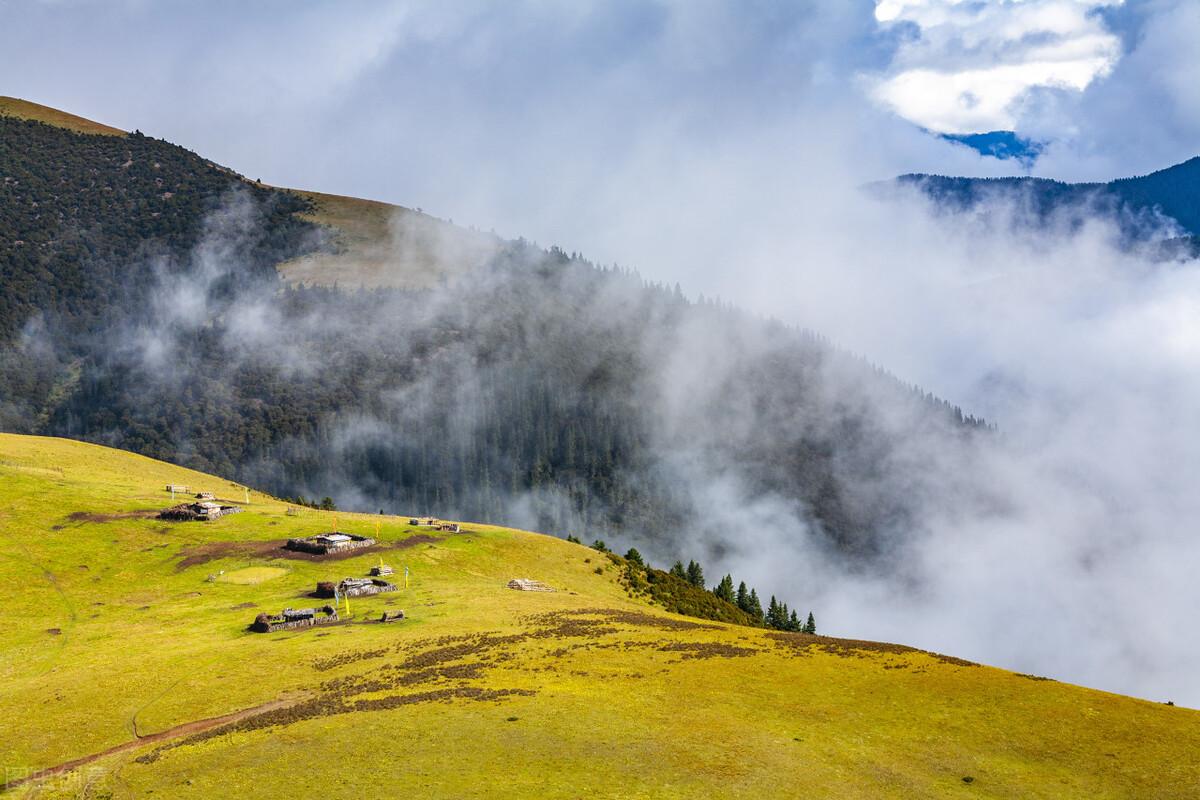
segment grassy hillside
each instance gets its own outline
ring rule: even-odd
[[[297,214],[301,219],[324,226],[330,234],[329,248],[279,263],[279,272],[288,283],[318,286],[419,289],[433,287],[441,280],[477,268],[496,252],[502,242],[495,236],[464,228],[418,211],[382,202],[302,190],[289,190],[311,202],[311,211]],[[0,97],[0,116],[38,122],[78,133],[126,137],[125,131],[17,97]],[[261,190],[263,185],[243,180],[246,186]]]
[[[125,131],[46,106],[17,98],[0,96],[0,116],[7,116],[40,122],[74,131],[79,133],[110,136],[127,136]]]
[[[479,268],[500,248],[501,241],[495,236],[466,229],[414,210],[376,201],[300,190],[292,190],[311,202],[313,211],[300,216],[332,231],[333,248],[287,261],[278,266],[280,274],[290,283],[351,288],[394,288],[417,289],[434,287],[439,281]]]
[[[674,616],[626,596],[617,566],[590,549],[540,535],[473,524],[454,534],[415,529],[399,518],[338,513],[338,529],[379,536],[381,547],[337,562],[285,557],[278,545],[288,536],[330,530],[333,514],[310,511],[291,517],[283,503],[253,492],[244,513],[209,523],[165,523],[151,514],[171,501],[163,486],[174,481],[243,503],[247,492],[228,481],[96,445],[0,434],[0,584],[6,625],[0,651],[0,757],[10,782],[81,758],[77,768],[9,786],[13,797],[299,797],[338,796],[490,797],[512,789],[544,797],[1125,797],[1191,797],[1200,783],[1200,717],[1195,712],[1037,679],[896,646],[763,631]],[[398,593],[351,601],[349,620],[336,626],[275,634],[248,633],[254,614],[316,603],[305,596],[319,580],[361,575],[380,560],[411,571],[411,585]],[[553,593],[523,593],[504,588],[511,577],[533,577],[559,589]],[[384,608],[404,608],[409,619],[388,625],[374,622]]]

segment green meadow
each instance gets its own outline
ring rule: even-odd
[[[95,445],[47,438],[0,435],[0,575],[4,628],[0,655],[0,756],[9,797],[114,797],[493,797],[515,791],[546,797],[826,797],[1183,798],[1200,796],[1200,713],[1036,678],[898,646],[739,627],[670,614],[627,594],[618,559],[549,536],[463,521],[459,534],[410,525],[406,518],[297,509],[220,478]],[[319,581],[364,576],[381,561],[395,568],[399,592],[350,600],[338,624],[264,635],[247,630],[256,614],[324,604],[307,596]],[[167,483],[210,492],[246,510],[211,522],[164,522],[153,515],[171,503]],[[378,545],[348,558],[297,557],[280,549],[284,539],[333,530],[379,538]],[[551,593],[510,591],[505,584],[516,577],[540,580],[557,589]],[[378,622],[384,609],[406,612],[401,622]]]

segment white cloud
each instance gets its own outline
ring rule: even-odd
[[[878,0],[875,12],[877,23],[905,34],[888,72],[879,78],[872,91],[875,100],[921,126],[941,132],[963,133],[1014,128],[1022,100],[1032,88],[1047,87],[1079,92],[1112,70],[1121,54],[1120,42],[1095,12],[1104,6],[1120,5],[1124,0],[990,0],[981,3],[962,0]]]

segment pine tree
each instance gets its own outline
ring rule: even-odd
[[[745,582],[743,580],[739,585],[736,596],[736,604],[743,612],[748,610],[749,593]]]
[[[788,617],[789,613],[786,603],[779,602],[772,594],[768,607],[766,617],[766,621],[769,626],[781,630],[786,630],[788,625]]]
[[[675,577],[685,580],[688,580],[686,571],[681,561],[677,560],[670,569],[670,574]]]
[[[803,632],[809,634],[816,634],[816,625],[813,613],[810,611],[806,622],[803,628]]]
[[[644,567],[645,564],[639,551],[635,548],[631,547],[625,555],[626,560],[638,566]]]
[[[792,610],[788,620],[787,630],[792,631],[801,631],[803,627],[795,610]]]
[[[757,595],[756,590],[751,588],[748,600],[746,612],[756,620],[761,622],[764,617],[760,601]]]
[[[714,588],[713,593],[720,599],[730,603],[734,603],[736,599],[734,593],[731,575],[728,574],[721,579],[718,585]]]
[[[703,571],[700,565],[694,561],[689,561],[687,568],[687,580],[693,585],[702,588],[704,587],[704,578]]]

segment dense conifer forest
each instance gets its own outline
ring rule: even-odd
[[[151,138],[85,136],[31,122],[0,119],[0,428],[92,440],[230,476],[282,496],[329,497],[341,507],[506,522],[558,533],[627,538],[674,557],[672,541],[684,529],[722,525],[768,502],[810,523],[834,550],[863,557],[885,552],[893,535],[912,523],[912,503],[947,477],[935,451],[973,446],[983,423],[804,332],[642,281],[636,274],[521,241],[508,243],[485,269],[428,291],[284,287],[272,269],[281,260],[325,245],[321,229],[293,215],[307,204],[289,192],[260,187],[183,149]],[[668,573],[653,573],[649,583],[669,594]]]

